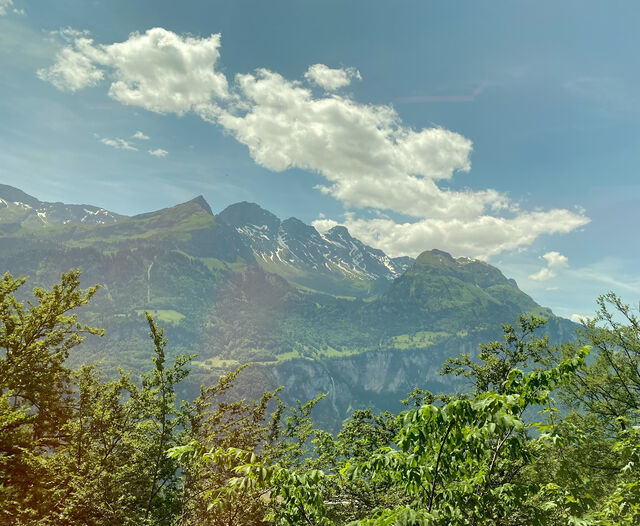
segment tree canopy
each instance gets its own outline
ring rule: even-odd
[[[418,386],[406,401],[409,408],[399,414],[356,409],[335,435],[314,427],[312,415],[319,398],[285,408],[275,389],[256,400],[235,399],[231,388],[244,366],[203,387],[195,400],[180,400],[176,389],[187,376],[191,356],[179,355],[169,364],[165,352],[168,341],[149,312],[149,370],[138,377],[121,370],[116,378],[103,378],[98,365],[70,368],[65,361],[88,335],[101,336],[102,330],[79,322],[78,312],[95,295],[97,288],[80,289],[80,270],[70,270],[51,289],[35,288],[32,301],[19,301],[18,294],[26,279],[5,274],[0,283],[0,523],[14,525],[221,525],[378,525],[496,525],[634,525],[640,522],[640,321],[613,293],[599,298],[597,316],[585,322],[577,341],[556,347],[536,334],[544,319],[523,316],[516,327],[504,326],[504,341],[486,342],[475,357],[466,354],[446,361],[441,373],[469,378],[470,391],[453,394],[431,393]]]

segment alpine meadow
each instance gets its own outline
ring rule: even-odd
[[[637,526],[640,521],[640,187],[640,35],[638,2],[552,1],[313,0],[153,2],[0,0],[0,525],[23,526]]]

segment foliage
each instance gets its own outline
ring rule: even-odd
[[[584,525],[634,525],[640,522],[640,326],[630,309],[612,294],[600,298],[598,316],[584,325],[580,341],[557,348],[536,335],[544,320],[521,316],[517,327],[504,326],[504,341],[485,343],[475,359],[468,354],[446,361],[442,372],[471,379],[473,392],[450,396],[416,387],[405,402],[411,408],[397,415],[365,409],[354,411],[335,436],[314,427],[310,415],[321,397],[288,408],[279,398],[279,389],[265,392],[258,400],[235,399],[231,388],[246,365],[224,375],[191,402],[180,401],[176,389],[187,377],[191,356],[179,355],[169,364],[165,334],[147,311],[146,316],[153,348],[152,367],[137,378],[121,370],[117,378],[105,380],[94,364],[70,368],[66,361],[87,335],[101,335],[103,331],[79,321],[73,309],[85,307],[98,288],[80,289],[80,271],[72,270],[50,289],[34,288],[35,300],[19,301],[20,288],[26,280],[6,274],[0,282],[0,523],[21,526],[121,525],[212,526],[450,525],[539,526]],[[564,405],[557,406],[552,395],[561,397]]]
[[[598,298],[598,311],[594,319],[586,320],[580,333],[580,340],[593,346],[596,351],[594,361],[578,373],[574,381],[566,389],[568,402],[597,416],[608,429],[613,430],[626,427],[629,422],[636,425],[640,423],[640,347],[640,321],[632,312],[629,306],[624,304],[618,297],[611,293]],[[567,345],[565,352],[570,352],[574,345]]]
[[[36,303],[27,302],[27,307],[16,299],[15,293],[25,280],[5,275],[0,286],[0,345],[4,352],[0,361],[0,517],[5,524],[73,525],[170,524],[177,504],[178,467],[176,462],[166,457],[166,449],[181,441],[191,408],[176,406],[175,385],[186,377],[185,365],[190,358],[180,356],[170,368],[165,367],[164,349],[166,340],[149,315],[148,320],[155,351],[154,368],[135,383],[123,372],[117,380],[104,382],[94,367],[84,366],[74,371],[64,365],[70,350],[81,343],[86,334],[103,334],[100,330],[80,323],[68,312],[87,303],[97,289],[80,290],[78,269],[62,275],[60,282],[49,291],[35,288]]]
[[[25,282],[24,278],[14,278],[7,272],[0,282],[0,404],[2,411],[0,423],[0,520],[6,523],[10,518],[23,517],[29,521],[31,516],[45,513],[50,504],[50,493],[52,489],[52,471],[47,459],[47,452],[65,442],[63,430],[72,417],[72,385],[73,373],[64,364],[71,350],[82,342],[86,334],[101,334],[100,330],[78,322],[75,314],[68,313],[75,308],[87,304],[97,290],[96,286],[82,292],[79,288],[79,270],[73,270],[61,276],[61,281],[50,290],[39,288],[33,290],[35,302],[22,303],[16,299],[15,293]]]
[[[527,424],[522,421],[522,413],[531,405],[542,405],[548,402],[550,392],[581,365],[587,352],[585,348],[573,358],[552,369],[525,374],[513,368],[503,386],[503,393],[489,392],[467,399],[452,400],[443,406],[425,405],[404,415],[402,428],[397,439],[397,449],[383,449],[364,464],[351,468],[352,477],[357,477],[363,472],[377,478],[386,479],[401,487],[409,499],[407,506],[390,509],[380,509],[370,517],[362,520],[361,524],[393,524],[413,516],[426,524],[541,524],[538,509],[529,505],[529,500],[545,489],[517,477],[520,471],[534,459],[535,442],[526,435]]]
[[[502,394],[507,386],[505,382],[512,369],[529,367],[533,363],[541,363],[550,354],[548,336],[534,338],[536,331],[546,323],[545,319],[540,317],[520,315],[517,326],[503,325],[504,341],[492,341],[486,344],[481,344],[478,356],[478,362],[473,361],[468,354],[463,354],[459,357],[447,359],[444,364],[441,374],[450,374],[474,379],[475,394],[487,392],[492,390]]]

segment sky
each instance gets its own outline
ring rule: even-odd
[[[361,240],[394,256],[412,255],[434,248],[495,264],[539,303],[573,319],[594,314],[597,296],[612,290],[640,309],[640,4],[636,1],[447,1],[307,0],[79,1],[0,0],[0,183],[16,186],[41,200],[93,204],[128,216],[174,205],[202,194],[217,213],[235,201],[254,201],[282,218],[296,217],[323,230],[340,223]]]

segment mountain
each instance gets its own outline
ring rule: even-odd
[[[551,311],[536,304],[530,297],[519,290],[515,281],[505,277],[499,269],[479,260],[463,257],[455,259],[448,253],[436,249],[420,254],[411,268],[395,281],[387,291],[377,300],[384,315],[391,312],[405,312],[402,322],[410,327],[422,323],[434,328],[491,326],[496,319],[507,319],[515,312],[533,313],[547,317],[552,315]]]
[[[360,297],[368,295],[402,274],[414,261],[409,257],[391,258],[382,251],[366,245],[350,235],[345,227],[337,225],[324,234],[295,218],[290,218],[283,221],[254,203],[242,202],[228,207],[220,213],[219,217],[238,232],[263,269],[280,275],[296,285],[327,293]]]
[[[82,267],[84,287],[100,282],[102,288],[80,314],[84,321],[107,329],[105,338],[91,337],[69,358],[73,364],[98,361],[107,375],[121,367],[137,371],[145,369],[152,349],[145,326],[144,311],[150,311],[167,332],[170,353],[198,353],[184,396],[194,395],[200,384],[213,382],[221,373],[249,361],[257,364],[243,372],[242,393],[259,397],[261,390],[285,384],[284,398],[289,401],[314,397],[321,392],[329,394],[317,408],[321,419],[332,427],[356,407],[371,406],[381,409],[397,409],[397,402],[416,386],[442,391],[454,388],[437,374],[445,358],[464,352],[474,353],[480,343],[501,337],[501,323],[514,323],[521,312],[541,315],[548,319],[546,332],[554,343],[571,338],[576,326],[535,303],[496,268],[479,260],[453,257],[439,250],[424,251],[416,260],[388,258],[382,251],[366,246],[339,226],[323,234],[294,218],[282,221],[256,204],[238,203],[215,215],[202,197],[166,209],[130,217],[113,214],[113,223],[21,221],[0,209],[0,271],[29,276],[29,286],[51,287],[69,267]],[[43,203],[13,188],[0,186],[0,197],[9,207],[37,213]],[[80,206],[56,204],[60,210]]]
[[[37,228],[60,224],[108,224],[117,222],[124,217],[120,215],[92,205],[71,205],[60,203],[43,202],[14,187],[0,184],[0,229],[6,231],[20,227]]]

